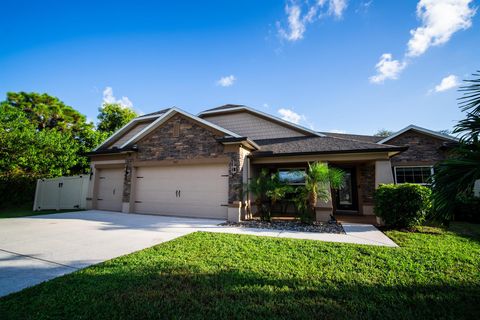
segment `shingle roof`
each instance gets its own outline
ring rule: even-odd
[[[356,140],[352,140],[326,136],[328,137],[299,137],[257,140],[254,141],[260,146],[260,151],[252,153],[254,157],[270,156],[277,155],[286,155],[326,153],[343,153],[366,152],[395,151],[401,151],[406,150],[406,147],[402,147],[389,145],[382,145],[374,143],[364,142]]]
[[[343,138],[352,140],[356,140],[365,142],[376,143],[384,138],[380,137],[368,135],[348,134],[339,133],[323,132],[319,132],[327,136],[335,137],[339,138]]]
[[[229,104],[227,104],[217,107],[201,111],[203,112],[201,113],[206,112],[212,111],[223,110],[233,108],[246,107],[245,105]]]
[[[164,109],[150,113],[139,116],[136,118],[141,118],[149,116],[158,115],[164,114],[166,112],[171,108],[167,108],[165,109]]]

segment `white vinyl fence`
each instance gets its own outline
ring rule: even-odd
[[[38,179],[36,189],[33,211],[48,210],[75,209],[86,209],[86,199],[90,180],[88,174],[83,175],[66,177],[61,177],[49,179]]]

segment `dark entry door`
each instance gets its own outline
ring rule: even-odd
[[[336,208],[339,210],[354,210],[354,211],[358,210],[357,192],[356,185],[356,171],[354,167],[341,167],[339,168],[345,172],[344,182],[343,187],[336,192]]]

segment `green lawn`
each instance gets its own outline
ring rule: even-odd
[[[196,233],[129,255],[94,266],[0,299],[0,314],[2,319],[105,319],[116,318],[145,319],[151,318],[166,319],[174,318],[217,319],[260,319],[264,318],[291,319],[309,318],[348,319],[446,319],[480,319],[480,225],[455,224],[449,232],[434,228],[424,228],[422,234],[392,231],[386,233],[402,247],[392,248],[249,236]]]
[[[31,204],[30,206],[26,206],[9,208],[0,208],[0,219],[3,218],[10,218],[30,216],[50,214],[66,212],[83,211],[78,209],[60,210],[59,211],[55,210],[34,211],[33,212]]]

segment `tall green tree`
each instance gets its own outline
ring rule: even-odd
[[[9,92],[5,101],[2,102],[2,105],[8,105],[23,112],[30,122],[36,126],[38,130],[48,129],[55,129],[62,132],[80,133],[87,127],[92,127],[86,121],[86,117],[57,98],[46,94],[19,92]]]
[[[380,129],[373,135],[377,137],[381,137],[385,138],[392,135],[395,132],[385,129]]]
[[[459,89],[464,94],[459,100],[459,106],[463,112],[466,112],[466,118],[460,121],[454,129],[453,133],[459,135],[460,141],[458,147],[454,148],[450,158],[437,164],[433,178],[433,218],[442,221],[450,221],[454,216],[454,209],[456,196],[464,195],[469,196],[472,192],[473,186],[476,180],[480,178],[480,143],[479,139],[480,133],[480,71],[476,71],[479,73],[473,74],[473,79],[465,80],[465,85]]]
[[[98,117],[99,121],[97,128],[100,132],[112,133],[116,131],[133,119],[138,116],[136,112],[130,108],[122,106],[121,104],[113,103],[106,103],[101,107],[99,109],[99,113]]]
[[[43,176],[53,176],[67,174],[74,174],[83,172],[88,167],[88,160],[83,154],[91,150],[106,138],[106,134],[96,131],[92,123],[88,123],[85,116],[73,108],[67,105],[57,98],[46,94],[20,92],[16,93],[9,92],[5,101],[0,103],[0,123],[1,129],[0,136],[2,163],[0,167],[0,174],[9,174],[14,171]]]

